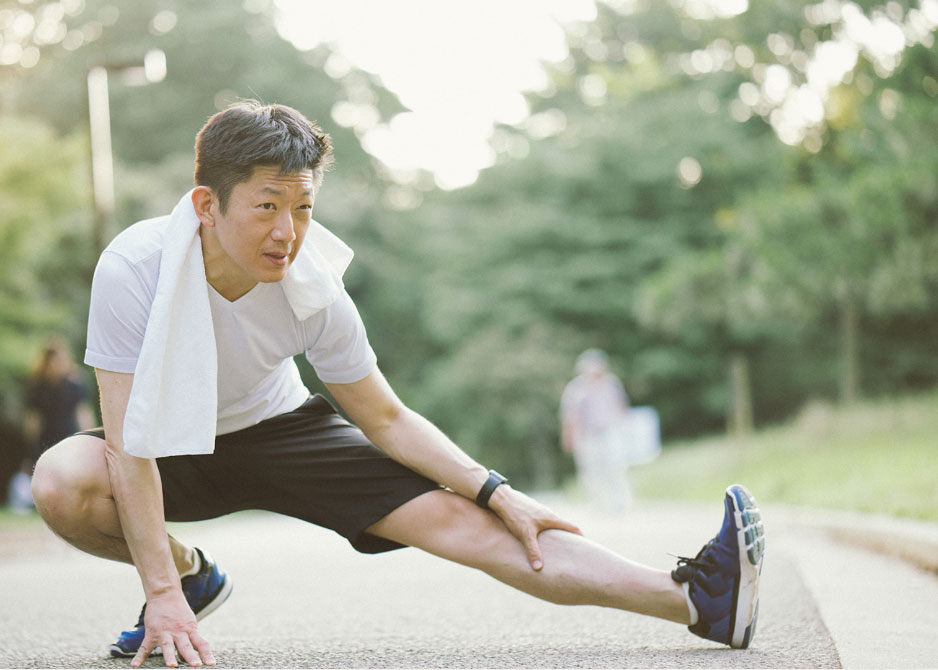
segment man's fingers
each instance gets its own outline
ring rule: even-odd
[[[558,517],[553,517],[541,523],[541,527],[537,531],[525,533],[523,542],[528,559],[531,566],[535,571],[540,571],[543,567],[543,560],[538,539],[540,532],[544,530],[560,530],[582,535],[582,531],[577,526]]]
[[[199,653],[193,647],[188,635],[182,634],[176,639],[176,647],[179,657],[183,660],[190,666],[197,667],[202,665],[202,660]]]
[[[131,667],[139,667],[146,659],[150,654],[154,648],[153,642],[147,637],[145,637],[138,649],[137,653],[131,661]]]
[[[171,635],[167,633],[164,637],[161,646],[166,667],[178,667],[178,661],[177,661],[175,644]]]
[[[199,656],[204,664],[213,666],[217,663],[211,651],[209,643],[197,633],[190,634],[190,637],[192,643],[198,651]]]
[[[145,638],[131,662],[131,667],[140,667],[155,650],[161,649],[167,667],[178,667],[177,652],[179,657],[192,667],[199,667],[203,665],[215,665],[216,661],[210,649],[208,642],[196,632],[188,635],[183,633],[174,638],[171,634],[166,633],[161,644],[155,646],[152,641]]]
[[[140,667],[146,659],[149,654],[149,651],[145,651],[142,645],[130,663],[131,667]]]
[[[567,531],[579,535],[584,535],[578,526],[559,518],[555,518],[548,527],[549,528]]]
[[[533,570],[540,571],[543,566],[543,562],[536,532],[525,533],[523,543],[530,564]]]

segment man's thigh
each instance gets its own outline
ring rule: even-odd
[[[221,436],[217,439],[215,455],[220,456],[227,471],[226,483],[240,492],[236,506],[245,509],[264,509],[292,516],[333,530],[347,538],[357,550],[370,553],[397,548],[401,545],[367,534],[367,528],[405,503],[426,492],[438,489],[438,485],[393,460],[369,441],[362,431],[342,417],[324,397],[314,396],[298,409],[234,434]]]
[[[198,459],[212,458],[208,456],[180,456],[156,459],[161,478],[165,509],[189,510],[182,515],[188,518],[174,518],[173,514],[167,513],[167,520],[195,520],[211,518],[225,512],[219,510],[219,501],[208,494],[214,487],[211,477],[205,476],[207,462],[199,466]],[[57,470],[67,470],[73,479],[72,486],[81,490],[94,487],[108,497],[112,497],[106,454],[105,431],[99,427],[80,432],[64,440],[46,452],[37,466],[37,471],[44,470],[48,462]],[[170,500],[173,504],[167,505]]]

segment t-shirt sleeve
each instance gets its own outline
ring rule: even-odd
[[[312,345],[306,350],[306,356],[320,380],[326,383],[351,383],[361,380],[375,369],[377,362],[376,356],[368,340],[364,325],[355,305],[347,293],[343,292],[339,298],[315,317],[308,322],[308,327],[319,329],[311,334]],[[316,326],[311,325],[315,320]]]
[[[134,373],[142,345],[153,297],[153,287],[149,286],[131,264],[123,256],[106,250],[101,256],[96,267],[92,283],[86,349],[84,362],[93,367],[115,372]]]

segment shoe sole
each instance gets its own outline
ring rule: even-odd
[[[731,501],[738,542],[740,575],[734,594],[735,607],[732,613],[730,647],[746,649],[754,636],[758,616],[759,596],[758,592],[765,546],[764,528],[759,508],[753,495],[743,485],[732,485],[726,489],[726,497]]]
[[[231,594],[233,587],[233,582],[227,574],[226,575],[220,589],[212,600],[201,610],[196,615],[196,620],[200,621],[204,618],[218,609],[228,598]],[[124,650],[116,644],[112,644],[108,649],[112,657],[118,657],[131,658],[136,656],[137,650],[129,651]],[[155,647],[148,656],[161,656],[162,652],[161,647]]]

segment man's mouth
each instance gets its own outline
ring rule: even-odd
[[[289,259],[289,253],[280,251],[276,251],[274,252],[265,252],[263,255],[267,258],[274,264],[278,266],[282,266],[286,265]]]

